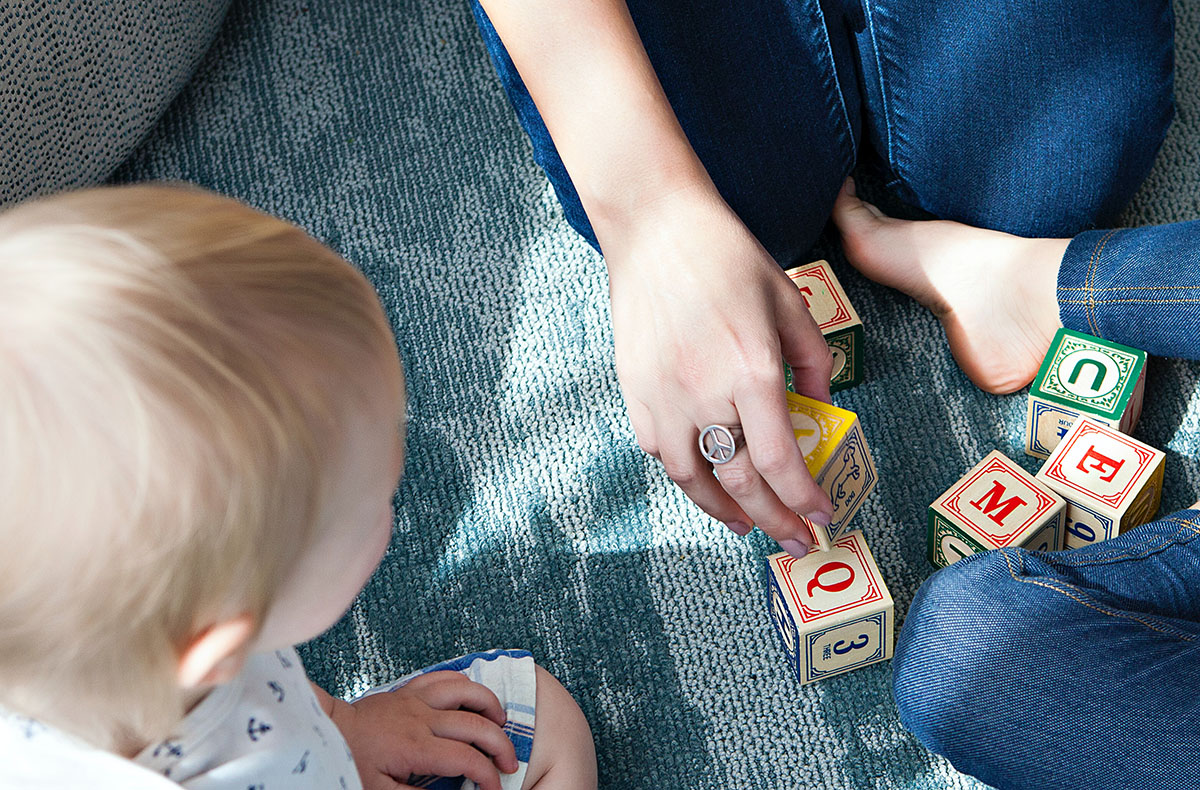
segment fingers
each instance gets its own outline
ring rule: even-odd
[[[465,711],[447,711],[437,717],[430,729],[436,736],[470,744],[484,753],[492,757],[496,766],[506,773],[511,773],[517,770],[518,764],[513,743],[507,736],[502,728],[478,714]]]
[[[410,680],[406,687],[415,693],[430,707],[442,710],[453,710],[464,709],[475,712],[501,727],[506,723],[507,718],[502,705],[495,694],[485,686],[470,680],[458,672],[447,670],[427,673]]]
[[[481,790],[501,790],[500,772],[496,765],[483,753],[466,743],[452,740],[437,741],[437,747],[428,751],[421,763],[421,772],[429,775],[453,777],[464,776],[478,784]]]
[[[770,521],[757,520],[756,524],[773,537],[788,551],[792,548],[782,542],[788,540],[810,541],[819,533],[794,516],[799,514],[814,522],[826,525],[830,523],[833,508],[829,498],[816,483],[809,472],[802,453],[796,442],[782,390],[770,390],[747,383],[736,395],[752,468],[760,475],[764,485],[775,494],[789,516],[783,517],[776,516]],[[725,468],[718,472],[727,491],[738,482],[753,490],[754,480],[731,481]],[[741,496],[734,494],[739,502],[745,502]]]
[[[749,532],[754,520],[745,508],[731,496],[714,475],[712,464],[701,456],[698,442],[699,428],[690,420],[680,414],[676,414],[667,428],[661,431],[660,448],[662,452],[661,460],[668,475],[685,493],[693,501],[711,516],[721,521],[737,534],[743,535]],[[737,420],[730,420],[730,425]]]
[[[791,288],[781,300],[778,323],[781,352],[784,359],[793,370],[793,391],[831,405],[830,386],[833,364],[831,351],[798,290]]]

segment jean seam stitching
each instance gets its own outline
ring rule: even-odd
[[[1177,290],[1200,289],[1200,286],[1190,285],[1181,285],[1179,286],[1116,286],[1101,288],[1069,287],[1061,288],[1058,290],[1069,291],[1092,291],[1096,292],[1119,291],[1169,290]]]
[[[1060,300],[1060,303],[1069,304],[1082,304],[1097,305],[1120,304],[1188,304],[1200,302],[1200,298],[1188,299],[1152,299],[1148,298],[1142,299],[1129,298],[1125,299],[1108,299],[1098,300],[1094,299],[1082,300]]]
[[[868,33],[874,55],[875,70],[880,93],[880,99],[886,136],[886,149],[885,158],[891,168],[894,158],[892,135],[892,123],[889,100],[884,82],[882,63],[874,23],[874,10],[870,0],[863,0]]]
[[[1069,589],[1062,589],[1044,580],[1020,577],[1013,568],[1011,559],[1007,550],[1000,548],[1000,552],[1005,559],[1008,571],[1013,580],[1019,583],[1033,584],[1054,591],[1084,606],[1114,619],[1125,619],[1133,621],[1155,632],[1174,637],[1190,642],[1194,641],[1192,636],[1167,626],[1157,626],[1133,614],[1113,610],[1091,602],[1084,592],[1073,585],[1062,582],[1057,583]],[[1020,572],[1024,572],[1024,560],[1018,555],[1021,564]]]
[[[1116,233],[1115,229],[1110,231],[1098,241],[1093,250],[1089,263],[1089,269],[1085,284],[1087,295],[1086,313],[1089,327],[1095,336],[1100,337],[1101,335],[1095,310],[1094,291],[1095,275],[1098,268],[1100,256],[1108,242]]]

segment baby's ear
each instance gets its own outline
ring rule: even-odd
[[[187,689],[198,689],[227,683],[241,671],[256,631],[255,620],[248,612],[215,624],[193,637],[181,650],[176,675],[180,687]]]

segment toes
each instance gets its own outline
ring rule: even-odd
[[[909,256],[896,254],[905,246],[893,237],[897,221],[886,216],[879,209],[857,197],[852,179],[847,179],[838,195],[833,208],[832,217],[842,237],[843,247],[849,262],[869,278],[890,286],[903,288],[896,276],[895,269],[899,266],[903,267]]]

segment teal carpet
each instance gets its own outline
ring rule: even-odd
[[[117,179],[181,178],[227,193],[301,224],[369,274],[387,304],[410,379],[409,471],[399,493],[397,530],[385,561],[345,620],[302,651],[313,678],[344,696],[442,658],[485,647],[526,647],[573,692],[593,725],[604,788],[978,788],[915,742],[897,722],[887,663],[801,689],[786,668],[767,613],[763,557],[775,547],[760,535],[740,541],[694,508],[635,444],[613,372],[605,273],[599,258],[569,231],[494,78],[465,3],[424,0],[242,0],[234,3],[214,48],[158,126],[117,174]],[[988,397],[972,387],[953,364],[936,321],[908,300],[863,281],[842,267],[838,270],[867,327],[867,382],[836,400],[861,414],[882,480],[858,517],[902,615],[929,569],[925,557],[923,515],[926,504],[991,448],[1021,459],[1025,397]],[[1200,216],[1200,87],[1195,0],[1180,7],[1179,117],[1156,170],[1128,216],[1143,223]],[[1198,365],[1154,360],[1139,437],[1169,451],[1164,508],[1173,510],[1197,499]]]

